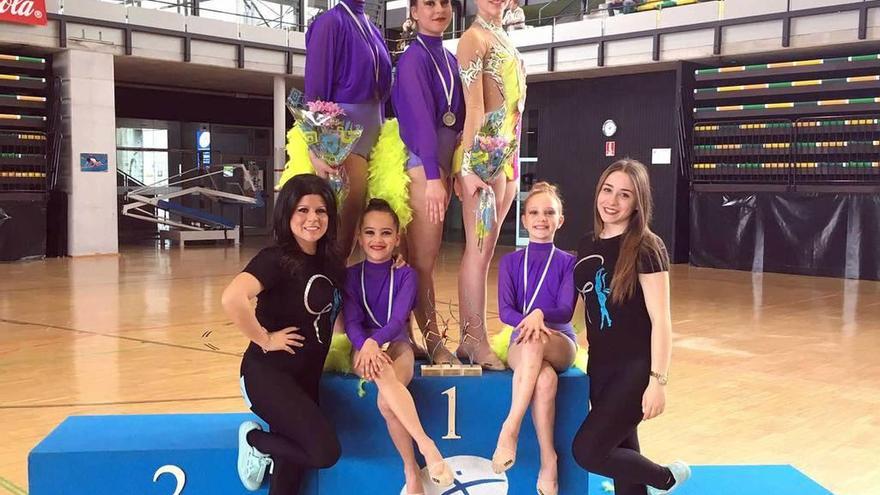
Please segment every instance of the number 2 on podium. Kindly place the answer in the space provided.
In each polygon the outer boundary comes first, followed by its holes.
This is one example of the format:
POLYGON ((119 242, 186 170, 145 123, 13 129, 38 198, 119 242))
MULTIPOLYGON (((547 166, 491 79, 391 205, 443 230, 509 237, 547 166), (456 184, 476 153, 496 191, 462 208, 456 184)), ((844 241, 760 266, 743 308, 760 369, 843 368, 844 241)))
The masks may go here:
POLYGON ((453 386, 441 393, 448 396, 448 430, 446 435, 441 438, 444 439, 461 439, 462 437, 456 433, 456 387, 453 386))
POLYGON ((157 482, 159 478, 164 474, 170 474, 175 478, 176 486, 173 495, 180 495, 186 483, 186 476, 183 470, 179 467, 175 465, 164 465, 156 470, 153 476, 153 483, 157 482))

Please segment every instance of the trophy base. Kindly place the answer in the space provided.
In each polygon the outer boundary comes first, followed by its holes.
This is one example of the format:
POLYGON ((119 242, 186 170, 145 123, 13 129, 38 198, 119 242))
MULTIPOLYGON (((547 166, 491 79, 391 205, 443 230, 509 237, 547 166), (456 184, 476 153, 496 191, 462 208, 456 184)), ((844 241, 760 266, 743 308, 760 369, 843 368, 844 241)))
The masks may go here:
POLYGON ((426 377, 435 376, 451 376, 474 377, 482 376, 482 367, 478 365, 470 365, 462 364, 458 365, 448 364, 441 364, 437 365, 421 365, 421 375, 426 377))

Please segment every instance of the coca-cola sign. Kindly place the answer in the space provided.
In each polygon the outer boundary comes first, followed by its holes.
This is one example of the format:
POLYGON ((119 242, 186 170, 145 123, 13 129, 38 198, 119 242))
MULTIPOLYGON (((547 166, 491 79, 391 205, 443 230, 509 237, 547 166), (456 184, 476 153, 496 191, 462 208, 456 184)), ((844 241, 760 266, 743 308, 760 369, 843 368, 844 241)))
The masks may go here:
POLYGON ((45 0, 0 0, 0 21, 26 24, 33 25, 45 25, 47 21, 46 17, 45 0))

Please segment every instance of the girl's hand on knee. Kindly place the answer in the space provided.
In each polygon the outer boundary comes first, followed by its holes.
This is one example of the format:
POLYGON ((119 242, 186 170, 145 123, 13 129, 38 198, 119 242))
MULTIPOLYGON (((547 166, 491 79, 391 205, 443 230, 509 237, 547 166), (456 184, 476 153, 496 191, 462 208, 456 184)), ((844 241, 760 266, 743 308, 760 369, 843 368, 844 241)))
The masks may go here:
POLYGON ((537 329, 544 325, 544 315, 542 309, 534 309, 521 321, 520 326, 524 327, 528 327, 537 329))
POLYGON ((372 356, 377 352, 381 352, 376 341, 372 339, 368 338, 357 353, 354 363, 354 368, 363 379, 371 380, 371 370, 372 356))
POLYGON ((359 352, 357 358, 355 365, 358 369, 362 370, 365 379, 372 380, 381 372, 384 366, 391 363, 390 357, 385 353, 382 350, 374 339, 368 338, 364 343, 359 352))
POLYGON ((546 327, 542 325, 538 331, 536 337, 543 345, 548 343, 553 331, 546 327))
POLYGON ((378 354, 373 357, 370 363, 370 370, 372 379, 374 379, 380 375, 385 369, 387 367, 391 365, 392 361, 388 355, 380 350, 378 354))
POLYGON ((354 373, 362 379, 369 380, 366 370, 361 359, 359 354, 353 363, 353 369, 354 373))
POLYGON ((649 384, 644 393, 642 402, 643 420, 648 420, 658 416, 665 411, 666 397, 665 387, 654 380, 650 380, 649 384))
POLYGON ((367 372, 367 370, 362 367, 358 367, 356 366, 353 368, 356 375, 360 378, 366 381, 372 381, 372 380, 367 372))
POLYGON ((521 331, 520 332, 517 338, 514 342, 516 344, 521 344, 526 343, 531 341, 531 330, 520 327, 517 328, 521 331))
POLYGON ((530 343, 532 342, 546 344, 548 341, 548 337, 550 330, 543 327, 523 329, 515 343, 518 344, 530 343))
POLYGON ((534 341, 538 342, 546 343, 548 338, 552 333, 545 325, 543 312, 539 309, 535 309, 526 316, 520 323, 517 328, 521 331, 520 335, 515 343, 520 344, 534 341))

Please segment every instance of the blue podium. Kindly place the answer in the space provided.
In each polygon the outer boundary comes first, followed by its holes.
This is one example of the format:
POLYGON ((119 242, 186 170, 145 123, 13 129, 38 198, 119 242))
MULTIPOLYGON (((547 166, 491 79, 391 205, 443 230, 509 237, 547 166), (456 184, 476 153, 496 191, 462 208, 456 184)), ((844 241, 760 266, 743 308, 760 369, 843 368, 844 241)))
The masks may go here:
MULTIPOLYGON (((519 440, 516 466, 502 475, 495 475, 491 469, 491 459, 501 425, 508 412, 511 395, 511 371, 501 372, 487 372, 481 377, 415 377, 410 387, 425 429, 456 471, 457 483, 455 487, 442 489, 426 484, 425 495, 534 495, 539 465, 539 450, 530 414, 526 415, 519 440)), ((405 492, 401 461, 385 429, 384 420, 375 405, 377 390, 374 384, 368 384, 366 397, 359 398, 356 393, 356 381, 350 377, 328 376, 322 389, 322 406, 333 419, 342 445, 343 456, 333 468, 317 473, 321 494, 349 493, 353 487, 365 487, 364 493, 396 495, 405 492)), ((588 401, 588 379, 582 372, 572 369, 559 376, 555 441, 559 457, 560 493, 587 494, 587 473, 576 465, 571 455, 571 442, 586 414, 588 401)))
MULTIPOLYGON (((28 461, 29 491, 32 495, 195 495, 240 495, 248 493, 240 483, 236 470, 238 425, 245 420, 254 419, 253 414, 188 414, 174 415, 73 416, 66 419, 30 452, 28 461)), ((315 490, 305 493, 315 495, 315 490)))
MULTIPOLYGON (((240 484, 235 470, 238 425, 253 414, 225 414, 74 416, 67 419, 29 453, 29 482, 31 495, 161 495, 236 495, 249 493, 240 484)), ((456 485, 440 489, 426 482, 426 495, 533 495, 539 466, 539 451, 530 415, 525 418, 519 442, 516 466, 503 475, 493 474, 490 461, 500 427, 509 407, 511 372, 488 372, 482 377, 415 377, 410 386, 424 426, 456 471, 456 485)), ((322 407, 337 427, 344 455, 334 467, 311 473, 302 493, 309 495, 333 495, 355 493, 390 495, 405 493, 402 466, 376 405, 377 388, 368 383, 363 394, 359 394, 359 380, 352 376, 326 375, 322 382, 322 407)), ((587 473, 576 465, 570 454, 570 442, 587 412, 588 378, 574 368, 560 376, 555 437, 559 458, 560 494, 587 494, 587 473)), ((266 494, 266 485, 257 493, 266 494)))

